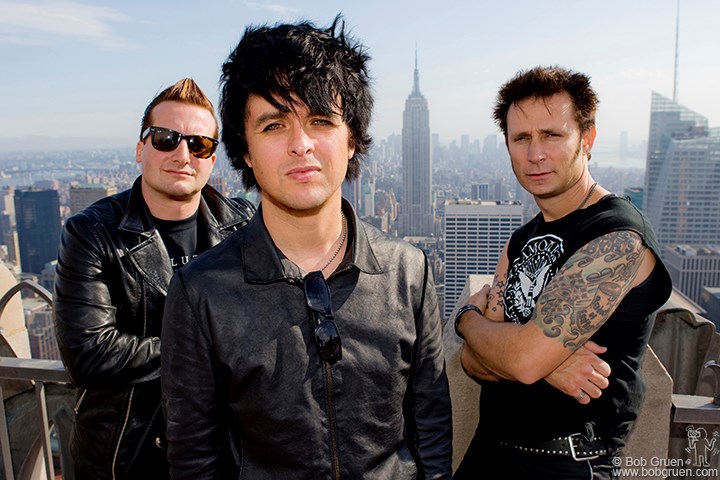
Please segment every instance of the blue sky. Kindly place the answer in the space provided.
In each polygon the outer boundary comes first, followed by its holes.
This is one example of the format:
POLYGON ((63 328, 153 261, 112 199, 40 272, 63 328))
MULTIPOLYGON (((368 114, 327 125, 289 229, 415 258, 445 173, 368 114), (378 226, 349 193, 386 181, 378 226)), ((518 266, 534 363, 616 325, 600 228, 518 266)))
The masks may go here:
MULTIPOLYGON (((443 142, 458 140, 462 133, 481 139, 497 132, 489 113, 498 86, 521 69, 540 64, 558 64, 590 74, 600 97, 598 142, 617 142, 622 131, 628 132, 630 144, 646 139, 652 89, 671 97, 673 92, 676 0, 606 0, 602 2, 581 2, 565 0, 359 1, 352 2, 271 0, 167 1, 68 1, 0 0, 0 150, 32 149, 68 136, 93 146, 97 141, 132 146, 138 133, 140 117, 145 106, 158 91, 184 77, 193 77, 216 104, 220 66, 237 42, 246 25, 308 19, 324 27, 341 11, 352 33, 369 48, 376 104, 372 130, 378 140, 401 130, 403 104, 411 89, 417 44, 421 90, 429 102, 432 129, 443 142), (30 138, 34 136, 50 137, 49 141, 30 138)), ((720 31, 717 27, 720 3, 714 0, 681 0, 678 101, 709 118, 711 126, 720 126, 720 31)))

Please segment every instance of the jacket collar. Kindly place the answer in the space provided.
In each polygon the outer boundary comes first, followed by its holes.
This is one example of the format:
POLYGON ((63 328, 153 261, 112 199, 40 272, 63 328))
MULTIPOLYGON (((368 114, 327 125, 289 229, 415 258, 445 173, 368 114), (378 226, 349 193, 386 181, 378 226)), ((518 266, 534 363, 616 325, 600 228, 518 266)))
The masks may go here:
MULTIPOLYGON (((246 218, 241 210, 209 185, 205 185, 201 192, 201 199, 199 207, 199 213, 209 227, 222 231, 228 229, 232 229, 245 222, 246 218)), ((123 218, 119 225, 119 229, 151 237, 155 229, 151 215, 142 196, 141 183, 142 176, 139 176, 133 184, 123 218)))
MULTIPOLYGON (((304 276, 298 266, 285 257, 275 246, 268 232, 262 219, 262 202, 256 213, 245 228, 245 236, 246 240, 243 250, 243 261, 245 268, 245 282, 265 284, 284 280, 289 278, 300 279, 304 276)), ((367 274, 379 274, 383 273, 369 240, 365 224, 358 218, 349 202, 343 199, 342 208, 349 223, 348 228, 349 244, 352 251, 349 259, 344 261, 338 269, 345 270, 352 268, 356 268, 367 274)))

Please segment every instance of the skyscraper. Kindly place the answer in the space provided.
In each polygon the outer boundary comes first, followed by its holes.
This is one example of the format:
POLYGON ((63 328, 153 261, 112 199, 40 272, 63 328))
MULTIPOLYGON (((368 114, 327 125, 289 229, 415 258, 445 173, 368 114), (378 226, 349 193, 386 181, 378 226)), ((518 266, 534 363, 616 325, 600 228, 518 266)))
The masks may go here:
POLYGON ((14 187, 5 187, 0 190, 0 245, 5 245, 7 249, 7 261, 15 265, 19 266, 19 249, 16 226, 16 219, 14 201, 14 187))
POLYGON ((494 274, 496 265, 505 244, 514 230, 523 224, 523 206, 517 202, 478 201, 472 200, 454 200, 445 202, 445 226, 444 230, 445 250, 445 299, 443 311, 444 318, 448 318, 455 306, 469 275, 478 274, 494 274))
POLYGON ((70 206, 69 204, 71 214, 75 214, 83 210, 96 201, 111 195, 117 193, 117 188, 113 186, 108 186, 100 184, 85 184, 83 185, 71 185, 69 192, 70 206))
POLYGON ((714 245, 676 245, 665 247, 663 256, 672 280, 673 286, 697 304, 701 303, 703 287, 708 286, 715 287, 720 285, 720 246, 714 245))
POLYGON ((419 85, 419 73, 416 51, 413 89, 406 101, 403 116, 402 141, 402 200, 400 204, 399 229, 400 236, 428 236, 434 232, 434 214, 432 206, 432 196, 431 137, 429 123, 429 112, 427 100, 420 92, 419 85))
POLYGON ((40 274, 45 264, 56 259, 59 242, 61 225, 58 192, 54 190, 16 190, 14 198, 21 268, 22 272, 40 274))
POLYGON ((653 91, 651 111, 643 208, 655 230, 659 241, 663 245, 716 243, 720 235, 720 138, 720 131, 709 129, 707 119, 687 108, 653 91))

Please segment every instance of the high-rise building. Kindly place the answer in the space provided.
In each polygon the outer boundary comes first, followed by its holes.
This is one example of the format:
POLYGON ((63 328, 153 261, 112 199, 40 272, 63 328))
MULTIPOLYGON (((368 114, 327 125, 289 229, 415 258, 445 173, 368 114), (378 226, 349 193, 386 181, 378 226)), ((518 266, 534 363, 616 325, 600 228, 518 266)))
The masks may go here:
POLYGON ((720 169, 720 131, 709 129, 706 118, 653 91, 649 134, 643 209, 654 228, 661 245, 715 243, 720 236, 720 177, 717 173, 720 169))
POLYGON ((671 277, 673 286, 698 305, 701 303, 703 287, 715 287, 720 286, 720 246, 714 245, 674 245, 664 247, 663 257, 671 277))
POLYGON ((634 187, 626 187, 623 192, 623 195, 627 197, 637 208, 642 208, 643 204, 644 192, 644 188, 634 187))
POLYGON ((46 263, 56 259, 61 229, 59 199, 57 190, 32 190, 16 190, 14 196, 21 269, 23 272, 40 274, 46 263))
POLYGON ((495 268, 504 246, 514 230, 523 224, 523 206, 517 202, 477 201, 473 200, 448 200, 445 204, 444 238, 445 244, 445 299, 443 311, 444 318, 448 318, 452 312, 469 276, 475 274, 494 274, 495 268))
POLYGON ((703 287, 701 294, 700 307, 706 312, 705 316, 714 323, 716 327, 716 331, 720 331, 720 287, 703 287))
POLYGON ((211 176, 208 181, 208 184, 224 196, 229 196, 229 191, 227 181, 225 177, 216 174, 211 176))
POLYGON ((478 183, 471 185, 471 199, 476 200, 491 200, 490 189, 490 183, 478 183))
POLYGON ((14 201, 14 187, 5 187, 0 190, 0 245, 5 245, 7 250, 7 256, 6 260, 14 265, 19 266, 19 248, 16 227, 16 219, 14 201))
POLYGON ((71 185, 69 191, 69 200, 70 214, 76 214, 83 210, 96 201, 111 195, 117 193, 117 188, 113 186, 109 186, 98 184, 85 184, 81 185, 71 185))
POLYGON ((413 89, 406 101, 403 116, 402 141, 402 201, 400 202, 399 229, 400 236, 430 236, 434 230, 434 217, 432 197, 431 136, 429 124, 429 111, 427 101, 420 91, 419 86, 419 74, 416 51, 413 89))
POLYGON ((27 299, 22 303, 25 310, 28 335, 30 344, 31 356, 36 359, 57 360, 61 359, 55 333, 53 313, 51 308, 42 300, 31 299, 27 299))

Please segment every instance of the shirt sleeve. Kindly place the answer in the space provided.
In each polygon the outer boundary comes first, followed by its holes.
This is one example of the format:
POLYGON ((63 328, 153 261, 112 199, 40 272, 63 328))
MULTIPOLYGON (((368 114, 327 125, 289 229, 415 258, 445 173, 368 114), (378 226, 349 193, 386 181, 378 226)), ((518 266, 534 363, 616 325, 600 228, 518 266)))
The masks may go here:
POLYGON ((428 479, 447 479, 451 478, 452 462, 452 425, 450 395, 443 350, 442 326, 434 283, 427 259, 425 257, 425 267, 424 284, 419 308, 416 312, 417 338, 415 361, 409 402, 414 433, 414 439, 421 478, 428 479))

